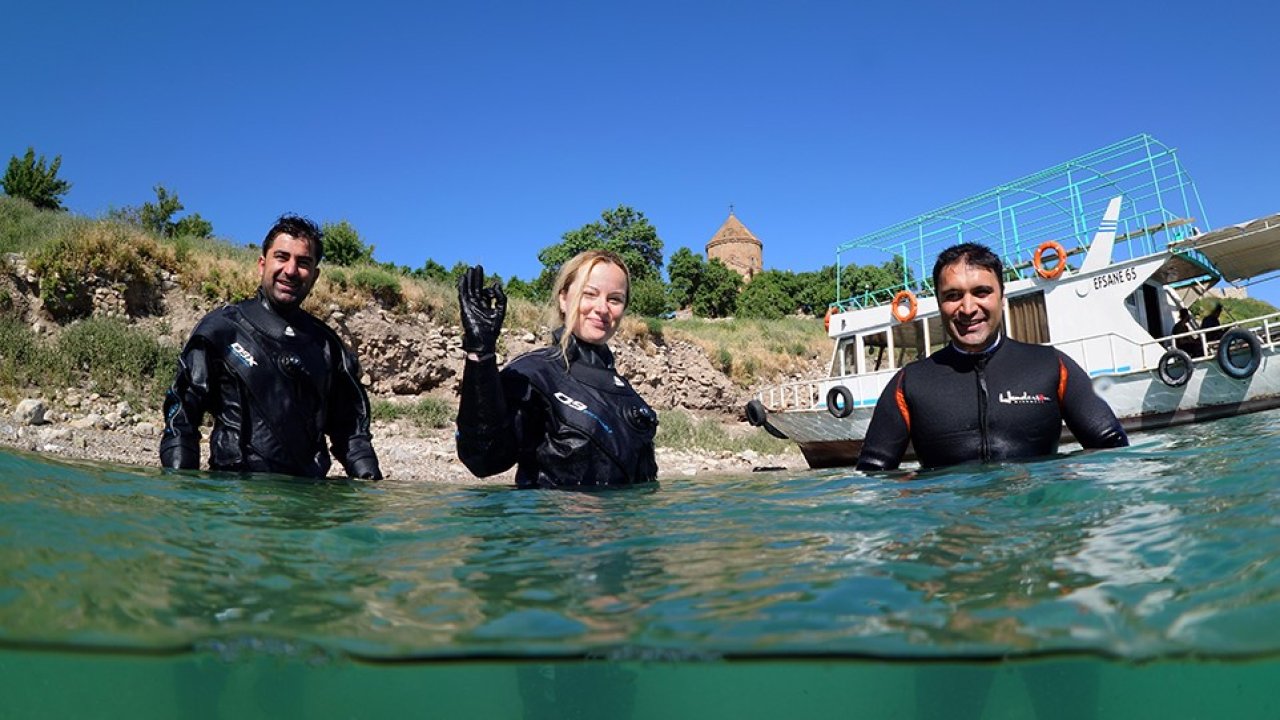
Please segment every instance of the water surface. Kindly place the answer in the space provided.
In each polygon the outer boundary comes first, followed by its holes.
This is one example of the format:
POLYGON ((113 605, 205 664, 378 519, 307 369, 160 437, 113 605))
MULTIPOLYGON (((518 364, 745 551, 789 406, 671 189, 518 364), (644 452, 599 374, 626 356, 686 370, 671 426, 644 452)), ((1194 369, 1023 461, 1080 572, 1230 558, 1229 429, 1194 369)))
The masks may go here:
POLYGON ((591 717, 751 716, 972 717, 1146 717, 1180 717, 1201 706, 1217 717, 1277 717, 1280 707, 1269 701, 1280 678, 1280 495, 1272 469, 1280 460, 1280 413, 1265 413, 1134 437, 1136 447, 1016 464, 868 477, 845 470, 670 480, 658 488, 589 494, 388 482, 372 485, 159 472, 0 453, 0 691, 18 716, 82 714, 253 716, 377 716, 420 706, 468 715, 591 717))

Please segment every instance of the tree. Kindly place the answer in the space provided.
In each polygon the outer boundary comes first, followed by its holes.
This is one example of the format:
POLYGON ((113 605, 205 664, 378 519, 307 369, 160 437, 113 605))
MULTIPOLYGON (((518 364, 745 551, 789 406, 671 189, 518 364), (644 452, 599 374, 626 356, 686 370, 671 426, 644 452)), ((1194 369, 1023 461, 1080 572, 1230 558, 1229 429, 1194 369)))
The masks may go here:
POLYGON ((513 275, 504 285, 504 289, 509 298, 522 298, 531 302, 540 303, 546 300, 546 298, 538 296, 535 284, 523 280, 518 277, 513 275))
POLYGON ((638 316, 656 317, 661 315, 668 311, 668 305, 665 287, 660 278, 647 277, 632 282, 629 291, 629 300, 627 311, 638 316))
POLYGON ((324 235, 324 258, 334 264, 342 266, 350 266, 360 263, 372 263, 374 249, 373 245, 367 245, 362 241, 358 232, 348 221, 344 220, 335 223, 324 223, 321 229, 324 235))
POLYGON ((439 281, 446 281, 448 277, 448 270, 441 264, 428 257, 421 268, 412 271, 410 274, 415 277, 422 279, 431 279, 439 281))
POLYGON ((793 284, 789 274, 774 270, 769 270, 755 276, 741 291, 736 300, 736 316, 746 318, 779 319, 795 309, 796 299, 789 286, 793 284))
POLYGON ((742 284, 742 277, 717 258, 706 262, 705 271, 693 298, 693 310, 699 316, 715 318, 732 316, 735 311, 737 296, 742 284))
MULTIPOLYGON (((861 266, 853 265, 846 266, 841 273, 840 288, 841 299, 903 287, 904 283, 911 284, 913 275, 907 271, 901 256, 894 256, 894 258, 878 266, 870 265, 861 266)), ((888 300, 888 297, 876 297, 877 300, 888 300)))
POLYGON ((451 267, 446 278, 449 284, 456 286, 461 278, 466 273, 470 266, 467 262, 460 260, 451 267))
POLYGON ((836 265, 827 265, 817 270, 801 272, 795 275, 795 300, 796 308, 811 315, 818 316, 824 315, 830 304, 836 300, 836 265))
POLYGON ((681 247, 673 253, 668 266, 668 273, 670 280, 670 295, 672 304, 678 309, 692 306, 695 293, 705 271, 705 264, 701 255, 696 254, 686 247, 681 247))
POLYGON ((60 198, 70 190, 72 184, 56 177, 61 165, 61 155, 57 156, 47 167, 45 156, 41 155, 37 160, 33 146, 29 147, 21 160, 16 156, 11 156, 6 172, 0 182, 8 196, 27 199, 37 208, 51 210, 63 210, 60 198))
POLYGON ((621 205, 614 209, 602 212, 601 219, 565 233, 560 243, 546 247, 537 255, 544 268, 536 282, 539 290, 549 295, 555 278, 563 264, 581 252, 594 249, 608 250, 619 255, 627 265, 632 281, 661 277, 663 244, 656 231, 643 214, 629 207, 621 205))
POLYGON ((174 226, 174 237, 187 237, 208 238, 212 236, 213 231, 213 227, 211 223, 200 216, 199 213, 194 213, 179 220, 174 226))
POLYGON ((171 237, 189 236, 201 238, 211 237, 213 233, 213 225, 196 212, 175 222, 172 217, 185 208, 176 193, 171 194, 163 185, 157 184, 152 188, 156 195, 156 203, 145 202, 140 208, 127 207, 121 210, 113 210, 108 214, 114 218, 138 224, 144 229, 162 237, 171 237))
POLYGON ((156 203, 144 203, 137 214, 143 228, 163 237, 171 237, 175 226, 172 220, 173 215, 185 208, 175 193, 171 196, 169 192, 162 184, 157 184, 152 188, 156 195, 156 203))

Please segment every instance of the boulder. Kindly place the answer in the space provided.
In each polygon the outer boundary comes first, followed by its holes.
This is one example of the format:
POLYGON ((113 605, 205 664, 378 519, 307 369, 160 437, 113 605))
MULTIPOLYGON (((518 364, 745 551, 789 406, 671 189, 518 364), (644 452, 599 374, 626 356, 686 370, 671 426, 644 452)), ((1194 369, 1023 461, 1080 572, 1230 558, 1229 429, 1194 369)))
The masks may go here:
POLYGON ((27 425, 32 426, 45 424, 47 420, 48 407, 43 400, 29 398, 21 401, 13 413, 13 419, 20 425, 27 425))

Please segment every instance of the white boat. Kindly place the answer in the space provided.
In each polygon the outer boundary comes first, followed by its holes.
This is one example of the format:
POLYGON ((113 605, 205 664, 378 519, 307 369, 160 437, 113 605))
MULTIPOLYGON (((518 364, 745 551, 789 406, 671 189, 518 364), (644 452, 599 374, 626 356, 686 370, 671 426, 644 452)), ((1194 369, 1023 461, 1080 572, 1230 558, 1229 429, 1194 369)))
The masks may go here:
POLYGON ((901 366, 947 344, 932 286, 932 264, 939 251, 958 242, 981 242, 1001 256, 1006 267, 1004 316, 1006 335, 1022 341, 1051 344, 1078 361, 1128 431, 1141 431, 1280 407, 1280 313, 1225 319, 1217 330, 1171 334, 1179 312, 1223 282, 1242 288, 1280 269, 1280 214, 1206 232, 1197 191, 1173 150, 1148 135, 1140 135, 837 247, 837 270, 845 253, 885 252, 902 279, 894 285, 850 294, 833 304, 826 317, 834 348, 828 377, 766 388, 746 407, 751 423, 797 443, 812 468, 855 464, 875 405, 884 387, 901 366), (1177 349, 1194 345, 1192 354, 1177 349))

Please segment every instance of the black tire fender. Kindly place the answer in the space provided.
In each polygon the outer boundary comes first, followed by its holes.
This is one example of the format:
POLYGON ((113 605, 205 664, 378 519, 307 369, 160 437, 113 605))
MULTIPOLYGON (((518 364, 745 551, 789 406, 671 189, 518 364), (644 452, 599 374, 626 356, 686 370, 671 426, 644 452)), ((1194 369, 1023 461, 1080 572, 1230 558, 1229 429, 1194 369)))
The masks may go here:
POLYGON ((854 399, 851 391, 845 385, 838 385, 831 388, 827 394, 826 400, 827 408, 831 415, 838 419, 843 419, 849 416, 852 412, 854 408, 854 399))
POLYGON ((1256 372, 1260 365, 1262 357, 1262 348, 1259 339, 1251 332, 1243 328, 1236 327, 1227 331, 1220 340, 1217 352, 1217 361, 1224 374, 1236 379, 1246 379, 1250 377, 1256 372), (1230 354, 1231 346, 1240 342, 1246 343, 1249 349, 1249 358, 1244 364, 1237 364, 1230 354))
POLYGON ((1179 387, 1184 385, 1189 381, 1194 367, 1192 359, 1188 353, 1178 348, 1173 348, 1166 351, 1159 360, 1157 368, 1159 379, 1165 384, 1171 387, 1179 387), (1185 371, 1180 375, 1174 375, 1171 369, 1179 362, 1185 367, 1185 371))
POLYGON ((753 399, 746 404, 745 411, 746 419, 751 426, 760 427, 764 425, 767 420, 767 410, 759 399, 753 399))

